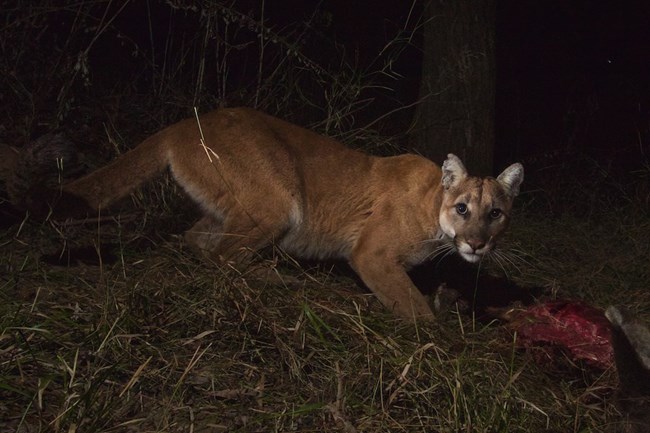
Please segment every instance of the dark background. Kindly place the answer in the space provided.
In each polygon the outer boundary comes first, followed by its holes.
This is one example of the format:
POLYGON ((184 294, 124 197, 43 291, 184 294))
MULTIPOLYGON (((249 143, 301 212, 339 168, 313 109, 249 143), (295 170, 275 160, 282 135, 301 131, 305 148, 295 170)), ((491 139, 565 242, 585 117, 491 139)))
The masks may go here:
POLYGON ((646 2, 582 1, 507 1, 498 3, 497 40, 497 146, 499 155, 531 155, 551 150, 579 151, 604 162, 612 160, 630 170, 642 159, 647 162, 649 74, 650 6, 646 2))
MULTIPOLYGON (((191 113, 193 105, 206 110, 222 105, 254 105, 253 89, 257 84, 259 51, 250 48, 261 31, 245 20, 264 22, 265 28, 285 41, 270 44, 263 61, 265 74, 286 56, 291 58, 294 72, 266 85, 260 108, 293 121, 379 153, 388 151, 370 145, 371 138, 348 137, 345 131, 370 125, 394 137, 391 143, 401 150, 415 151, 408 133, 421 75, 422 39, 420 32, 424 2, 393 1, 369 2, 297 0, 269 0, 263 3, 249 0, 220 3, 242 15, 231 24, 230 41, 242 41, 230 58, 227 78, 222 82, 210 75, 219 61, 211 50, 223 35, 224 20, 201 21, 198 2, 165 2, 152 0, 108 3, 33 2, 3 1, 2 81, 0 91, 0 140, 17 146, 52 129, 89 127, 88 143, 102 142, 107 123, 122 131, 130 125, 144 125, 133 138, 139 139, 167 124, 191 113), (351 79, 340 86, 361 85, 360 97, 371 100, 335 127, 323 126, 328 96, 335 91, 333 83, 342 76, 351 79), (286 52, 291 43, 304 58, 328 72, 306 80, 304 70, 312 68, 286 52), (212 24, 216 29, 205 49, 182 50, 184 46, 197 45, 212 24), (282 86, 302 96, 281 102, 273 93, 282 86), (202 60, 207 76, 199 90, 195 80, 202 60), (375 124, 373 120, 399 107, 407 107, 375 124), (377 72, 390 61, 390 77, 377 72), (79 66, 80 53, 86 51, 84 68, 79 66), (396 48, 388 43, 396 38, 403 38, 396 48), (168 110, 165 115, 152 114, 161 107, 168 110)), ((499 0, 496 7, 496 123, 495 168, 499 170, 516 159, 527 165, 527 190, 562 188, 564 183, 601 176, 626 185, 647 182, 649 175, 650 7, 647 2, 524 0, 499 0), (534 180, 555 177, 556 185, 534 180)))

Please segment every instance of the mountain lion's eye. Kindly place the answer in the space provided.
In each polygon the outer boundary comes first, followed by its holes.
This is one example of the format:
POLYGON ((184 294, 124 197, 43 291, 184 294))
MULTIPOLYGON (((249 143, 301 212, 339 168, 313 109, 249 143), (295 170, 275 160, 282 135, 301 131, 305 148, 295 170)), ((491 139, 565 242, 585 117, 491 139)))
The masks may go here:
POLYGON ((456 210, 459 215, 466 215, 468 211, 467 205, 464 203, 459 203, 455 205, 456 209, 456 210))
POLYGON ((502 215, 502 211, 500 209, 496 208, 490 211, 490 216, 492 219, 496 219, 500 217, 502 215))

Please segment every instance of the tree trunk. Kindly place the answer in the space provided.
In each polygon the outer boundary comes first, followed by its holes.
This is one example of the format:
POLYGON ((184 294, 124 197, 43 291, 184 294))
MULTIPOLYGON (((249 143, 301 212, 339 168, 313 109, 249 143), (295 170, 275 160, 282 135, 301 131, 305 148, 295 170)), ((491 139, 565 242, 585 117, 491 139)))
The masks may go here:
POLYGON ((412 134, 412 143, 419 152, 438 163, 442 163, 448 153, 453 153, 462 159, 471 174, 482 175, 492 174, 494 146, 495 68, 495 0, 431 0, 426 7, 425 12, 423 67, 420 91, 421 102, 416 110, 412 134))

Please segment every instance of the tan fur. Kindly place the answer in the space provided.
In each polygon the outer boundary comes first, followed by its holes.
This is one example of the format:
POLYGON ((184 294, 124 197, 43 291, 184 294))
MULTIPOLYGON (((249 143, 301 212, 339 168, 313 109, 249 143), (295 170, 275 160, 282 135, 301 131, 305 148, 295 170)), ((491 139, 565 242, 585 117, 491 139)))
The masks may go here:
POLYGON ((443 169, 425 158, 413 155, 378 158, 350 149, 331 139, 251 109, 239 108, 214 111, 195 119, 187 119, 162 130, 107 166, 64 186, 63 194, 84 200, 91 209, 106 207, 168 166, 174 178, 201 207, 205 215, 186 233, 186 240, 213 260, 245 262, 251 253, 273 243, 292 255, 304 258, 342 258, 347 260, 365 283, 385 306, 402 316, 432 318, 433 314, 426 300, 407 276, 406 269, 427 259, 445 238, 452 238, 466 260, 475 261, 494 246, 494 240, 506 227, 513 199, 523 178, 523 170, 519 164, 509 167, 498 180, 469 177, 460 161, 451 154, 443 169), (471 215, 459 216, 455 207, 460 198, 468 204, 471 215), (486 215, 496 206, 503 211, 503 218, 493 220, 486 215))

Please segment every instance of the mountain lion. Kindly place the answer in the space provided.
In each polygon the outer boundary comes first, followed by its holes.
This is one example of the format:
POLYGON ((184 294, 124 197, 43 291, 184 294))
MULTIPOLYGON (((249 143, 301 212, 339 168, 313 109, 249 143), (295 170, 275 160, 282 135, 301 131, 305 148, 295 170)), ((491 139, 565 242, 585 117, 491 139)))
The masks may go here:
POLYGON ((441 168, 425 158, 409 154, 391 157, 374 157, 348 148, 334 140, 254 110, 245 108, 217 110, 194 119, 183 120, 158 132, 108 165, 63 186, 53 200, 51 191, 38 194, 13 194, 13 201, 35 212, 52 209, 54 217, 76 216, 104 209, 168 167, 173 177, 201 208, 204 216, 184 235, 188 243, 216 262, 246 263, 254 252, 272 244, 278 245, 289 254, 304 258, 341 258, 347 261, 367 286, 387 308, 404 318, 433 318, 432 309, 406 273, 409 268, 430 258, 442 249, 456 249, 466 261, 477 262, 495 247, 496 240, 508 225, 513 200, 523 180, 523 166, 517 163, 506 168, 496 179, 470 177, 460 159, 450 153, 441 168))

